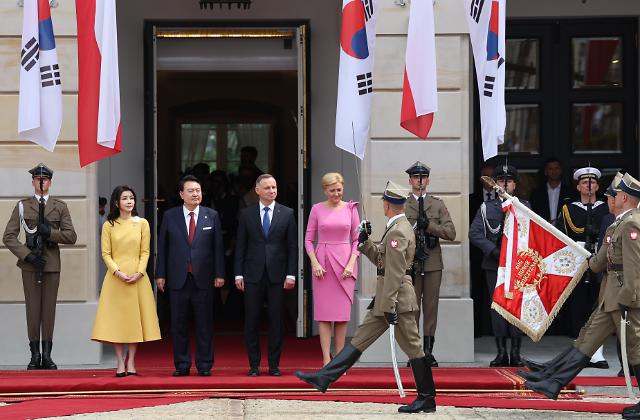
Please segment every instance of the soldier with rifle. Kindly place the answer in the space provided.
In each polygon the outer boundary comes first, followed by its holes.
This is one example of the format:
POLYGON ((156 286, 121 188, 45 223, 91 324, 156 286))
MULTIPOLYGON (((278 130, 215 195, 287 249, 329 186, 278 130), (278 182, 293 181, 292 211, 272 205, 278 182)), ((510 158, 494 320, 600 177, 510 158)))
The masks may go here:
POLYGON ((32 183, 35 192, 33 196, 20 200, 16 205, 4 231, 3 243, 18 259, 17 265, 21 269, 25 299, 27 327, 31 357, 27 369, 58 369, 51 357, 57 295, 60 277, 60 253, 58 244, 75 244, 77 237, 66 203, 49 195, 53 171, 41 163, 29 171, 32 177, 32 183), (24 229, 25 239, 24 244, 20 239, 20 231, 24 229), (42 353, 39 351, 42 344, 42 353))
MULTIPOLYGON (((432 353, 434 347, 440 289, 442 276, 443 264, 440 239, 452 241, 456 238, 456 230, 446 206, 442 200, 426 193, 426 189, 429 185, 430 168, 418 161, 406 170, 412 191, 407 200, 405 208, 406 217, 413 227, 416 238, 416 252, 412 274, 418 307, 422 307, 423 317, 423 340, 424 350, 432 367, 437 367, 438 364, 432 353)), ((419 326, 420 314, 420 309, 416 314, 416 322, 419 326)))
MULTIPOLYGON (((607 204, 597 198, 597 193, 599 189, 598 180, 601 176, 601 172, 595 168, 588 166, 574 171, 574 179, 577 183, 577 190, 579 194, 579 199, 563 205, 557 220, 557 227, 575 241, 584 244, 585 249, 594 254, 602 220, 609 212, 607 204)), ((564 313, 568 317, 569 334, 572 338, 576 338, 589 316, 595 305, 600 287, 601 275, 597 275, 588 270, 575 288, 565 304, 564 313)), ((607 369, 609 366, 602 353, 601 347, 595 353, 588 367, 607 369)))

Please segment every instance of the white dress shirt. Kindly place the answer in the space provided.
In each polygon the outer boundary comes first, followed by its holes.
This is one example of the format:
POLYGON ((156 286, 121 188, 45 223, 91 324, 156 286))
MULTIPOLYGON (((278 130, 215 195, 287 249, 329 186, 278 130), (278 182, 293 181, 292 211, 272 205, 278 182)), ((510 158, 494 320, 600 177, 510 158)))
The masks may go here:
POLYGON ((398 218, 405 216, 404 212, 399 214, 394 216, 389 219, 386 225, 387 229, 396 219, 400 219, 398 218))
POLYGON ((554 188, 547 183, 547 190, 549 205, 550 216, 550 220, 552 223, 556 220, 558 213, 558 206, 561 188, 561 184, 554 188))
MULTIPOLYGON (((49 194, 45 195, 43 197, 45 201, 45 205, 47 203, 49 198, 49 194)), ((40 197, 41 199, 40 195, 35 194, 34 197, 35 197, 37 202, 39 203, 40 201, 40 197)))
MULTIPOLYGON (((187 232, 187 234, 189 233, 190 215, 191 210, 190 210, 183 205, 183 212, 185 220, 187 232)), ((193 210, 194 216, 194 220, 196 226, 197 222, 199 213, 199 206, 198 206, 193 210)))

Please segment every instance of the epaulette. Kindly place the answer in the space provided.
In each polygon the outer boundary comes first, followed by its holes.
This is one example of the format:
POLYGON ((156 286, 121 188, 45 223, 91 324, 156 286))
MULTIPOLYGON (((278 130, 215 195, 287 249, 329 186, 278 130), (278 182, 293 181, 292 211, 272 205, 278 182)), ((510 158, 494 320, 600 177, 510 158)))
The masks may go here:
POLYGON ((442 199, 438 197, 431 195, 427 195, 430 197, 431 197, 436 200, 441 201, 442 201, 442 199))

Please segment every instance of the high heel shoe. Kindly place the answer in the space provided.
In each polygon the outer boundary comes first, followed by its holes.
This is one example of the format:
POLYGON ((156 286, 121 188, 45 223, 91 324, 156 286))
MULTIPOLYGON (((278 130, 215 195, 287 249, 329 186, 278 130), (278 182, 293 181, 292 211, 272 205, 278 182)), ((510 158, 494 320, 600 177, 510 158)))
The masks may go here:
POLYGON ((127 376, 127 372, 125 371, 121 372, 117 372, 115 373, 115 377, 120 378, 127 376))
POLYGON ((138 375, 136 371, 130 372, 131 371, 127 371, 126 374, 128 376, 136 376, 138 375))

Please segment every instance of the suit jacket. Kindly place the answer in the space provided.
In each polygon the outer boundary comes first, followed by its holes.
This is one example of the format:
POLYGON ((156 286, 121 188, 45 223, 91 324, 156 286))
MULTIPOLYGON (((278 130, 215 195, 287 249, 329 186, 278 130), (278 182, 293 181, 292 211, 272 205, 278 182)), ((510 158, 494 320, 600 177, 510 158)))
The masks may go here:
MULTIPOLYGON (((44 249, 44 256, 47 261, 43 272, 57 272, 61 270, 59 244, 74 244, 78 238, 74 229, 69 211, 65 202, 50 196, 45 205, 45 219, 51 228, 51 234, 44 249)), ((17 264, 22 270, 36 272, 36 268, 30 264, 25 262, 24 258, 32 251, 18 239, 21 228, 19 213, 19 206, 17 203, 4 231, 3 242, 11 252, 19 258, 17 264)), ((38 226, 39 203, 33 196, 22 200, 24 212, 23 217, 30 230, 38 226)))
POLYGON ((383 269, 384 273, 377 276, 376 293, 373 303, 373 314, 377 316, 383 316, 385 312, 405 313, 419 310, 411 277, 407 272, 412 266, 415 253, 416 242, 412 226, 405 217, 398 217, 387 229, 380 242, 375 242, 369 239, 358 248, 378 269, 379 274, 383 269))
POLYGON ((234 269, 236 276, 243 276, 245 283, 258 283, 266 270, 270 283, 283 283, 287 275, 296 277, 298 252, 296 223, 293 210, 276 202, 274 208, 268 236, 264 234, 260 212, 259 205, 252 205, 241 210, 239 217, 236 244, 234 269))
MULTIPOLYGON (((550 222, 552 218, 550 213, 549 204, 549 199, 547 189, 547 182, 532 192, 530 199, 532 210, 546 220, 550 222)), ((560 187, 560 191, 556 213, 552 219, 557 219, 562 207, 565 202, 573 200, 575 196, 575 190, 572 191, 571 187, 563 183, 560 187)))
MULTIPOLYGON (((443 201, 430 195, 426 195, 424 199, 424 210, 429 221, 427 229, 427 233, 434 237, 451 241, 455 240, 456 231, 450 215, 443 201)), ((425 262, 424 269, 425 272, 443 270, 442 254, 439 239, 434 248, 427 249, 428 257, 425 262)), ((407 200, 405 206, 405 212, 407 219, 413 227, 417 223, 419 204, 412 193, 407 200)))
MULTIPOLYGON (((492 251, 498 247, 498 240, 501 239, 504 219, 504 214, 502 210, 502 201, 499 197, 495 199, 485 202, 486 214, 486 218, 482 213, 482 206, 477 211, 469 229, 469 237, 471 244, 479 248, 483 252, 482 269, 487 270, 497 270, 499 261, 491 256, 492 251)), ((525 200, 520 200, 525 206, 530 207, 529 203, 525 200)))
POLYGON ((214 278, 225 278, 224 249, 221 222, 217 212, 211 208, 200 206, 196 226, 194 240, 189 244, 188 231, 183 211, 183 206, 177 206, 166 211, 163 218, 158 239, 158 248, 156 274, 156 278, 166 278, 167 286, 171 289, 179 289, 183 287, 186 280, 189 261, 192 265, 192 272, 196 285, 200 289, 212 289, 214 278))
POLYGON ((589 268, 595 272, 601 272, 607 270, 605 287, 601 292, 601 299, 598 306, 605 312, 619 311, 619 303, 634 308, 640 308, 640 278, 637 274, 640 270, 640 210, 634 209, 625 214, 613 224, 613 232, 608 243, 600 248, 596 256, 589 259, 589 268), (607 263, 622 266, 622 270, 608 270, 607 263))

